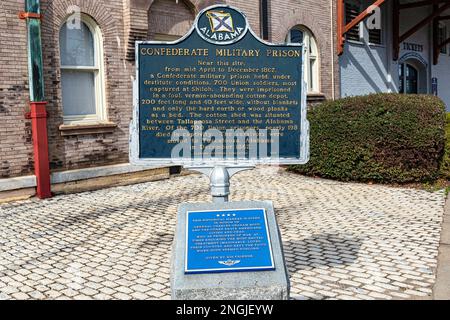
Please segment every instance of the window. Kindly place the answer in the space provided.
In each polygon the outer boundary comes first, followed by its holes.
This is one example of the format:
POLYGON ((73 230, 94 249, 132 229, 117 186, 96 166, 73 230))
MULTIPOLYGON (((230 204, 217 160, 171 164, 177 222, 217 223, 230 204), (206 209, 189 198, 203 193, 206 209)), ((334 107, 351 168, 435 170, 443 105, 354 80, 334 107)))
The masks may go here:
MULTIPOLYGON (((346 39, 356 41, 365 41, 370 44, 383 45, 383 33, 381 28, 372 28, 369 23, 368 19, 366 18, 366 23, 361 22, 355 26, 346 33, 346 39)), ((362 11, 364 9, 368 8, 374 1, 361 0, 346 0, 345 5, 345 24, 348 24, 354 20, 362 11)), ((383 18, 380 16, 381 20, 383 18)))
MULTIPOLYGON (((439 24, 438 33, 438 43, 440 44, 444 43, 447 39, 447 29, 445 25, 443 24, 439 24)), ((440 53, 445 54, 447 53, 447 46, 444 46, 440 48, 440 53)))
POLYGON ((303 43, 307 50, 305 61, 305 70, 304 79, 307 83, 308 93, 320 93, 319 84, 319 71, 318 50, 317 45, 315 39, 312 34, 309 30, 301 26, 297 26, 291 29, 287 37, 287 43, 303 43))
POLYGON ((383 43, 382 29, 371 29, 367 28, 367 30, 369 38, 369 43, 371 44, 382 45, 383 43))
MULTIPOLYGON (((361 6, 359 2, 360 1, 349 1, 345 2, 345 24, 349 23, 360 14, 361 6)), ((360 29, 360 24, 357 24, 351 29, 346 33, 346 39, 349 40, 359 41, 361 40, 360 29)))
POLYGON ((97 24, 88 16, 82 15, 82 20, 78 27, 73 27, 65 23, 60 30, 60 50, 61 68, 62 98, 64 121, 65 124, 88 123, 94 123, 106 120, 105 103, 103 65, 102 42, 101 32, 97 24))
POLYGON ((382 43, 382 33, 380 29, 372 29, 368 31, 369 33, 369 43, 372 44, 376 44, 381 45, 382 43))

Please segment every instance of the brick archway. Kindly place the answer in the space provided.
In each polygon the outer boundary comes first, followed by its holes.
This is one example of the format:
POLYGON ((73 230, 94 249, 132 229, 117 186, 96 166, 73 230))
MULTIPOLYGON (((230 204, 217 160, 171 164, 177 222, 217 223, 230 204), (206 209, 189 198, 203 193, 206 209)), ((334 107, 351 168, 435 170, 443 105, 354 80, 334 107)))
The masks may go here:
POLYGON ((47 6, 42 8, 44 18, 42 27, 43 31, 56 30, 59 32, 61 26, 72 13, 71 7, 78 7, 81 13, 87 14, 93 18, 99 26, 105 39, 114 39, 117 34, 117 25, 119 25, 118 21, 116 21, 108 8, 103 5, 99 2, 94 2, 87 0, 79 0, 75 1, 67 0, 57 0, 49 2, 47 6), (51 13, 51 20, 47 14, 47 13, 51 13), (49 19, 51 23, 47 23, 49 19))
POLYGON ((308 29, 312 34, 316 41, 319 55, 319 87, 321 92, 328 91, 328 88, 325 88, 324 82, 328 77, 329 70, 333 67, 329 55, 331 44, 331 39, 327 36, 329 33, 323 31, 323 26, 320 26, 315 19, 316 15, 308 10, 303 9, 301 10, 294 10, 282 16, 276 24, 278 27, 273 31, 272 40, 275 43, 283 43, 286 41, 286 37, 291 29, 296 26, 302 26, 308 29))
MULTIPOLYGON (((127 61, 134 61, 135 57, 135 42, 148 39, 148 30, 149 28, 148 13, 155 0, 125 0, 124 20, 125 40, 125 53, 127 61)), ((199 11, 199 7, 202 6, 204 1, 200 0, 179 0, 191 10, 194 16, 199 11)))
POLYGON ((172 0, 153 0, 148 12, 148 21, 147 26, 148 30, 147 39, 154 40, 156 36, 163 37, 157 40, 170 40, 165 38, 166 36, 170 37, 172 36, 179 37, 183 36, 191 29, 196 16, 196 10, 192 3, 188 1, 183 1, 179 0, 178 4, 172 0))
POLYGON ((301 25, 305 27, 310 30, 317 41, 319 46, 319 50, 321 51, 327 47, 325 45, 329 44, 329 39, 327 39, 322 35, 321 28, 316 22, 313 14, 305 10, 296 10, 288 14, 281 19, 279 21, 276 25, 278 26, 273 33, 273 41, 276 43, 280 43, 285 42, 289 30, 298 25, 301 25))

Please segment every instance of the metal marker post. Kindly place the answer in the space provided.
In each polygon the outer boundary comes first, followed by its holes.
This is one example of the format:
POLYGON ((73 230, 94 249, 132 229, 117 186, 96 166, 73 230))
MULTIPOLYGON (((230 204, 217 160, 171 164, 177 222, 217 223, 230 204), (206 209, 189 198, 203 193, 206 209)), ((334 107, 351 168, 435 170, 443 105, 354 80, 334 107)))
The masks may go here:
POLYGON ((186 166, 185 168, 189 170, 198 172, 204 174, 209 177, 210 181, 211 191, 212 198, 214 203, 224 203, 229 201, 230 187, 230 181, 231 177, 240 172, 256 168, 253 166, 221 166, 201 166, 197 167, 193 166, 186 166))

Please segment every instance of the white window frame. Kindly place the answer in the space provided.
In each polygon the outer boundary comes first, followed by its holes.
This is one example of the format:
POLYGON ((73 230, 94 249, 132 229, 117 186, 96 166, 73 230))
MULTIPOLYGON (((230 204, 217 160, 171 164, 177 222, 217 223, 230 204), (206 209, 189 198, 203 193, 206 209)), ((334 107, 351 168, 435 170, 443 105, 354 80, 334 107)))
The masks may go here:
MULTIPOLYGON (((94 74, 94 79, 95 87, 94 89, 96 113, 87 115, 63 115, 64 124, 72 125, 83 124, 92 124, 105 122, 107 120, 106 103, 105 78, 104 73, 104 63, 103 42, 103 38, 101 30, 97 23, 90 17, 82 13, 81 20, 89 29, 93 37, 94 53, 94 66, 63 66, 61 61, 60 69, 70 71, 92 71, 94 74)), ((64 108, 64 100, 62 103, 64 108)))
POLYGON ((298 25, 291 28, 288 33, 286 41, 287 43, 291 43, 291 30, 297 30, 303 32, 303 43, 306 48, 305 67, 305 73, 303 77, 307 84, 307 94, 320 94, 320 60, 318 49, 317 42, 315 38, 309 29, 301 25, 298 25), (314 62, 314 66, 315 67, 311 68, 311 63, 312 59, 314 62), (313 79, 312 84, 310 80, 312 75, 313 79))

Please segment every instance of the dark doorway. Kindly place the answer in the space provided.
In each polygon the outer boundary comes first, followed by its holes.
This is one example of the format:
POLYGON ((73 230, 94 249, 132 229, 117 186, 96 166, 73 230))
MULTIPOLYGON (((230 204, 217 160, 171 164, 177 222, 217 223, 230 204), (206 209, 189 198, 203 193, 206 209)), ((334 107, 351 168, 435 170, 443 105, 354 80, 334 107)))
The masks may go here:
POLYGON ((413 94, 417 94, 418 92, 418 70, 414 67, 411 65, 407 63, 403 63, 399 65, 399 76, 400 82, 399 91, 400 93, 413 94))

